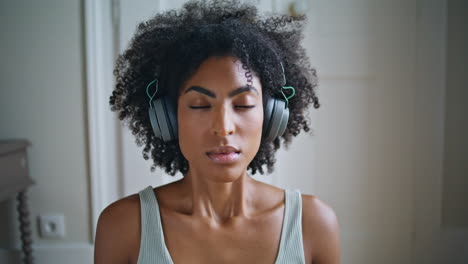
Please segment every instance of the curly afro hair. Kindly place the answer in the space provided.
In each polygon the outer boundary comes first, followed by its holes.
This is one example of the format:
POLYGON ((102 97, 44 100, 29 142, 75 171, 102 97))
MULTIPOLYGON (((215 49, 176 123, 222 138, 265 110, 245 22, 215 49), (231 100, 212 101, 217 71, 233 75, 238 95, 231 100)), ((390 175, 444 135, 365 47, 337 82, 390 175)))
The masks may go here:
POLYGON ((231 0, 227 1, 188 2, 179 10, 173 10, 160 14, 147 21, 140 24, 128 48, 118 57, 114 71, 116 78, 116 86, 110 98, 111 110, 117 112, 119 119, 124 121, 136 137, 137 146, 143 146, 143 157, 147 160, 151 157, 154 162, 151 168, 151 172, 158 166, 164 168, 167 174, 174 175, 179 171, 184 175, 189 169, 189 163, 182 154, 177 140, 165 142, 154 135, 148 115, 149 99, 146 93, 146 86, 157 77, 159 84, 158 96, 166 95, 177 104, 178 92, 182 85, 209 56, 233 56, 240 60, 247 71, 246 78, 251 80, 252 72, 259 77, 262 86, 264 105, 269 95, 282 98, 280 91, 284 83, 282 63, 288 86, 295 86, 296 94, 289 102, 290 115, 285 133, 269 142, 262 138, 258 152, 247 168, 254 174, 258 171, 264 175, 263 165, 266 165, 268 173, 273 172, 275 160, 274 154, 280 147, 282 137, 285 147, 289 145, 293 136, 297 136, 302 131, 310 132, 309 120, 304 115, 311 103, 318 109, 320 105, 315 92, 317 81, 316 71, 311 67, 304 48, 300 45, 303 35, 305 16, 270 15, 264 18, 258 14, 256 7, 231 0))

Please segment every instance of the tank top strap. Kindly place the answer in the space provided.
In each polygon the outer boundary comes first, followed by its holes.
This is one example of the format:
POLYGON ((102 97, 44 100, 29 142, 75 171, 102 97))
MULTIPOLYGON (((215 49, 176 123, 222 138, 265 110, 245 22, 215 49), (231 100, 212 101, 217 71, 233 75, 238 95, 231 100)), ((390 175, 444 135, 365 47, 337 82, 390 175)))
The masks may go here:
POLYGON ((285 189, 285 208, 282 233, 280 243, 280 249, 276 263, 276 264, 297 263, 305 263, 305 259, 303 246, 302 229, 302 201, 301 192, 298 190, 291 190, 285 189))
POLYGON ((173 264, 169 253, 164 241, 164 236, 161 221, 159 208, 157 200, 151 185, 146 188, 139 192, 141 211, 141 238, 139 254, 137 263, 141 264, 152 263, 173 264))

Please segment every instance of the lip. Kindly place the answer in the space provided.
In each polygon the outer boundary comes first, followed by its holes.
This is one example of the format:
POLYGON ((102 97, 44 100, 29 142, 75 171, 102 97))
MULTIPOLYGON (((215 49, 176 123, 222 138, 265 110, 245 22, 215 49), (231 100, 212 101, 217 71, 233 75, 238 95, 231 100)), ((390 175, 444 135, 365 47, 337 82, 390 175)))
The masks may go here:
POLYGON ((210 159, 216 163, 221 164, 228 164, 236 162, 239 158, 240 157, 240 153, 238 152, 231 152, 229 153, 217 153, 219 154, 213 153, 207 153, 207 155, 210 159))
POLYGON ((228 145, 224 146, 218 146, 214 148, 207 152, 207 154, 226 154, 234 152, 239 153, 240 151, 236 148, 232 146, 228 145))
POLYGON ((206 153, 209 158, 216 163, 221 164, 228 164, 236 162, 240 157, 240 151, 236 148, 232 146, 218 146, 206 153))

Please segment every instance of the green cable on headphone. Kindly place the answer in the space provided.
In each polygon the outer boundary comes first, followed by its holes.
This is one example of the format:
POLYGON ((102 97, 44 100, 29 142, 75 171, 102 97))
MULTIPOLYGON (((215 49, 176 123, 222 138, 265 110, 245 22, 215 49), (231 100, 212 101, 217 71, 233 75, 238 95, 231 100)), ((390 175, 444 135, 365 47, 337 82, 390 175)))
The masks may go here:
POLYGON ((290 86, 283 86, 286 85, 286 80, 284 68, 282 63, 280 61, 280 63, 282 70, 284 82, 282 88, 281 92, 283 96, 285 99, 286 103, 285 107, 287 108, 288 107, 289 99, 290 99, 295 96, 295 91, 294 87, 290 86), (283 91, 284 90, 292 90, 292 94, 288 97, 287 98, 283 91))
POLYGON ((146 92, 149 98, 150 98, 149 102, 150 104, 150 108, 151 106, 151 102, 158 91, 158 81, 159 80, 155 79, 149 83, 146 88, 146 92), (150 96, 149 92, 149 89, 152 84, 155 83, 156 81, 156 89, 152 96, 151 94, 150 96))

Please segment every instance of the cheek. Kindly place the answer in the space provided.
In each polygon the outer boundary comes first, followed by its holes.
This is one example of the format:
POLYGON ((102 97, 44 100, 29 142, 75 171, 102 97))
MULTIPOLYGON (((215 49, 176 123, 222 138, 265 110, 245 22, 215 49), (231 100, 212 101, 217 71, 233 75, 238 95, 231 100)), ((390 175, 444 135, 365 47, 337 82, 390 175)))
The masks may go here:
POLYGON ((263 108, 260 107, 253 110, 246 115, 242 120, 242 127, 252 132, 252 131, 256 131, 260 130, 261 133, 261 131, 263 123, 263 108))
POLYGON ((178 116, 177 116, 179 132, 182 133, 187 130, 186 129, 186 128, 191 126, 191 121, 192 123, 193 119, 187 117, 187 114, 180 110, 178 112, 178 116))
POLYGON ((184 135, 192 138, 196 136, 200 135, 206 131, 208 123, 207 122, 207 118, 200 115, 192 114, 194 113, 189 111, 191 110, 181 110, 183 111, 178 111, 178 123, 179 135, 184 135))

